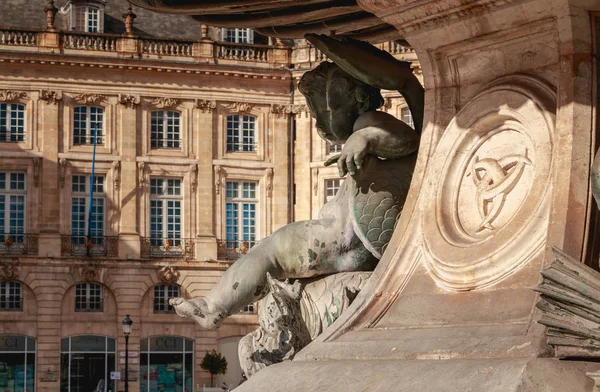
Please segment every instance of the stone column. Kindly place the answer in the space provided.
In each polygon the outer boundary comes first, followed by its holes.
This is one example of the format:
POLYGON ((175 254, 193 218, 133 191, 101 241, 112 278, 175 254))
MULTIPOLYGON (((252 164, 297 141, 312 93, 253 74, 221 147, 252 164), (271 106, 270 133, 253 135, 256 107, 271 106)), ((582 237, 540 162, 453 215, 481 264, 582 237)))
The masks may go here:
POLYGON ((197 147, 198 167, 198 184, 205 184, 209 186, 197 186, 197 195, 196 200, 197 204, 196 251, 196 259, 201 261, 206 259, 217 260, 217 245, 215 235, 214 212, 216 195, 213 164, 212 163, 214 155, 213 150, 213 130, 219 129, 213 124, 216 120, 213 111, 216 106, 216 101, 198 99, 196 102, 195 116, 194 141, 197 147))
POLYGON ((289 197, 289 150, 290 152, 289 138, 290 114, 286 113, 280 114, 271 114, 272 120, 273 147, 272 160, 274 166, 272 173, 267 172, 265 177, 267 190, 267 197, 270 198, 272 208, 271 219, 271 225, 269 234, 290 222, 290 203, 292 203, 289 197))
POLYGON ((139 230, 137 164, 136 162, 137 152, 137 135, 138 131, 137 114, 137 108, 140 101, 140 96, 119 95, 119 100, 118 113, 119 119, 117 123, 119 127, 118 134, 120 137, 119 148, 121 153, 120 182, 120 192, 121 198, 120 203, 119 258, 139 258, 140 252, 139 230))
POLYGON ((294 221, 311 219, 312 214, 311 209, 313 194, 311 184, 311 172, 310 163, 312 160, 312 156, 311 152, 313 139, 319 139, 318 135, 313 135, 314 130, 311 125, 312 117, 305 112, 300 112, 295 117, 294 168, 295 197, 294 214, 294 221))
POLYGON ((58 152, 59 134, 59 114, 61 93, 44 91, 40 98, 46 102, 41 102, 38 109, 40 111, 38 128, 41 132, 42 160, 41 192, 43 196, 42 201, 40 224, 39 256, 59 257, 61 253, 60 224, 60 198, 58 152))

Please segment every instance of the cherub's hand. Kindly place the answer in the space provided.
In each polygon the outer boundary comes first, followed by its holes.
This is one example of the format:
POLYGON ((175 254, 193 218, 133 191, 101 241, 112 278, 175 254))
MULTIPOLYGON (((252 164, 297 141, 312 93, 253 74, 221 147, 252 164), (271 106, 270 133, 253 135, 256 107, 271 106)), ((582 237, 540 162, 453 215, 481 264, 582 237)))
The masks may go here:
POLYGON ((365 156, 369 150, 369 143, 367 138, 361 134, 353 133, 347 140, 341 153, 329 159, 325 162, 325 166, 328 166, 336 162, 337 162, 340 177, 345 176, 347 172, 351 175, 355 175, 358 170, 360 170, 362 164, 365 156))

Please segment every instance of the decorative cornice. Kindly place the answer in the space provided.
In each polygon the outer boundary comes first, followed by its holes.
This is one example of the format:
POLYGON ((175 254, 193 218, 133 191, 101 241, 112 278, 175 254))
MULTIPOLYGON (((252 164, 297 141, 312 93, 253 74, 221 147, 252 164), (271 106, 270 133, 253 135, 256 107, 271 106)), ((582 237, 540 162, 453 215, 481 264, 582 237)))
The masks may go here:
POLYGON ((216 107, 216 101, 212 100, 208 100, 196 99, 195 102, 195 107, 199 109, 204 113, 211 113, 216 107))
POLYGON ((163 97, 157 97, 153 99, 152 104, 158 108, 163 109, 171 109, 175 107, 180 104, 180 99, 175 98, 163 97))
POLYGON ((12 90, 0 90, 0 102, 4 102, 19 101, 19 100, 27 98, 27 94, 24 92, 12 90))
POLYGON ((141 100, 139 95, 127 95, 119 94, 118 97, 118 103, 126 107, 133 109, 138 105, 139 105, 141 100))
POLYGON ((250 103, 242 102, 232 102, 230 103, 224 103, 223 105, 227 110, 228 111, 234 113, 249 113, 254 109, 255 105, 250 103))
POLYGON ((176 284, 180 276, 180 272, 176 267, 170 266, 165 266, 157 270, 157 275, 159 280, 162 284, 169 285, 176 284))
POLYGON ((115 161, 112 163, 113 177, 113 181, 115 190, 119 190, 121 181, 120 176, 120 169, 121 165, 120 161, 115 161))
POLYGON ((74 97, 75 100, 83 104, 88 105, 98 104, 104 101, 106 98, 105 96, 100 94, 86 93, 82 93, 80 94, 76 94, 74 97))
POLYGON ((197 180, 198 166, 197 164, 194 164, 190 165, 190 174, 191 182, 190 180, 191 188, 191 193, 195 193, 197 189, 197 180))
POLYGON ((41 166, 41 158, 39 157, 34 157, 33 160, 33 171, 34 185, 36 188, 39 187, 40 172, 41 166))
POLYGON ((63 158, 60 158, 59 160, 60 176, 60 184, 61 188, 64 188, 65 184, 66 177, 66 173, 67 159, 63 158))
POLYGON ((60 100, 62 100, 63 96, 62 91, 58 90, 59 91, 49 90, 40 90, 40 99, 47 102, 48 104, 57 105, 60 100))

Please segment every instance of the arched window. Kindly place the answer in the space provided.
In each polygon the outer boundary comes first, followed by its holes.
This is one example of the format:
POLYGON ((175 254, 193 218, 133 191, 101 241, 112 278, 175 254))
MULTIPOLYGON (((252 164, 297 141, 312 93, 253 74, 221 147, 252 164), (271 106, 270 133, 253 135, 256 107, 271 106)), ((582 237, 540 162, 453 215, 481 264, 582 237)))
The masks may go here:
POLYGON ((154 313, 174 313, 175 311, 173 307, 169 303, 169 299, 172 298, 180 297, 180 287, 177 285, 166 285, 163 284, 154 286, 154 313))
POLYGON ((94 131, 96 131, 97 144, 101 145, 104 143, 103 132, 103 124, 104 110, 102 107, 88 106, 78 106, 74 108, 73 127, 73 141, 74 145, 90 145, 94 143, 94 131))
POLYGON ((179 149, 181 144, 180 123, 180 112, 174 111, 157 110, 151 112, 151 148, 168 148, 179 149))
POLYGON ((99 385, 103 386, 99 389, 104 392, 111 391, 116 391, 114 381, 110 379, 110 372, 115 371, 116 363, 116 340, 110 337, 95 335, 81 335, 79 336, 66 337, 61 340, 61 378, 60 392, 79 392, 96 391, 99 385))
POLYGON ((228 152, 233 152, 237 151, 250 152, 256 151, 256 134, 255 127, 256 119, 254 116, 244 115, 236 115, 227 115, 227 138, 226 143, 228 152))
POLYGON ((25 106, 21 104, 11 103, 0 103, 0 142, 21 142, 25 141, 25 120, 24 116, 25 112, 25 106))
POLYGON ((35 392, 35 369, 36 341, 33 337, 14 335, 0 335, 0 390, 15 391, 22 391, 35 392))
POLYGON ((168 391, 193 391, 193 372, 194 366, 193 362, 194 350, 194 345, 193 340, 174 336, 156 336, 158 337, 145 338, 140 341, 140 392, 152 392, 161 390, 168 391))

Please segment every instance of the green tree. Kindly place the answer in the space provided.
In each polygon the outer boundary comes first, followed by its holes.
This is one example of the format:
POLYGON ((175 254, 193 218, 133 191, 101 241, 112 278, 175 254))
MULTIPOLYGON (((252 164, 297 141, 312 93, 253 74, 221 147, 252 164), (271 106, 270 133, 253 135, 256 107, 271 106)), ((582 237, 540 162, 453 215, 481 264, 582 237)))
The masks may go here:
POLYGON ((227 370, 227 361, 225 357, 220 353, 213 349, 211 352, 207 352, 204 357, 200 366, 204 370, 211 374, 211 387, 215 386, 214 385, 214 375, 219 374, 226 374, 227 370))

